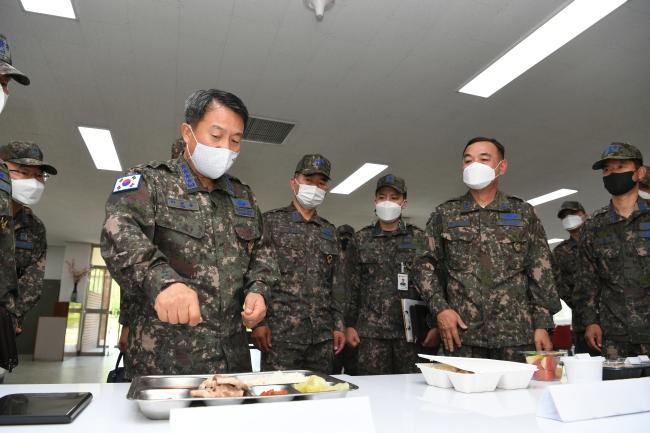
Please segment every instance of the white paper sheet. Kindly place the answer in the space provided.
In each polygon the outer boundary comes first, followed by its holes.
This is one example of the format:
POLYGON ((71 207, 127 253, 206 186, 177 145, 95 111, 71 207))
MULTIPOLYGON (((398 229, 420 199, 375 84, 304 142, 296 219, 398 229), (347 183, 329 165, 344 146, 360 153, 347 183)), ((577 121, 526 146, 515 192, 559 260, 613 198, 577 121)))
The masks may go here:
POLYGON ((541 397, 538 407, 537 416, 567 422, 600 418, 644 412, 650 412, 650 377, 635 379, 615 380, 591 383, 556 385, 548 386, 541 397))
POLYGON ((250 433, 254 431, 263 431, 267 433, 286 433, 290 431, 302 431, 312 433, 331 433, 339 429, 334 420, 344 420, 345 430, 357 433, 376 433, 373 421, 368 397, 346 397, 329 399, 247 404, 173 409, 170 414, 170 433, 184 433, 196 431, 215 431, 233 433, 250 433))

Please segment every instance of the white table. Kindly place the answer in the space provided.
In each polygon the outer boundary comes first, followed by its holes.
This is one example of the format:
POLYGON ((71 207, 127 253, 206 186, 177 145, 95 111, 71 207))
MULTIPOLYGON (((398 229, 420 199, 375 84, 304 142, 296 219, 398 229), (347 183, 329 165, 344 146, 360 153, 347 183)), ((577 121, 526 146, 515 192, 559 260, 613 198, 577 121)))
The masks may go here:
MULTIPOLYGON (((409 375, 341 377, 359 386, 360 390, 349 393, 348 396, 366 396, 370 398, 372 415, 377 433, 470 432, 529 433, 536 432, 561 433, 565 432, 578 433, 619 433, 650 432, 650 413, 621 416, 583 422, 565 423, 535 417, 537 404, 546 384, 533 381, 528 389, 508 391, 499 390, 490 393, 468 394, 428 386, 420 374, 409 375)), ((33 392, 91 392, 94 400, 71 425, 8 427, 0 430, 16 432, 77 432, 90 433, 169 432, 168 421, 151 421, 141 415, 136 403, 125 399, 129 384, 60 384, 30 385, 0 385, 0 395, 33 392)), ((333 428, 332 432, 345 432, 345 425, 333 428)), ((255 424, 250 432, 260 431, 259 425, 255 424)), ((300 413, 296 413, 297 419, 293 420, 298 425, 300 413)), ((334 418, 328 415, 329 422, 334 418)))

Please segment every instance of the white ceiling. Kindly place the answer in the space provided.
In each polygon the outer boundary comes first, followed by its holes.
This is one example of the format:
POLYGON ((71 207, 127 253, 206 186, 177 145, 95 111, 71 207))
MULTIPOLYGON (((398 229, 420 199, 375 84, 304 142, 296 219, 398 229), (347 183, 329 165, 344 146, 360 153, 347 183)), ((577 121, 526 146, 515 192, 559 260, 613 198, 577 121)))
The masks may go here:
MULTIPOLYGON (((339 182, 366 161, 389 164, 389 171, 406 178, 409 188, 409 217, 422 226, 435 205, 464 191, 459 174, 463 144, 475 135, 495 136, 506 145, 510 168, 501 185, 504 191, 527 199, 564 187, 580 190, 574 197, 591 210, 606 204, 607 196, 599 176, 589 168, 606 144, 614 140, 628 140, 648 155, 650 135, 650 1, 632 0, 487 100, 457 93, 456 89, 565 4, 565 0, 339 0, 319 23, 300 0, 76 0, 77 21, 25 13, 17 0, 0 0, 0 31, 9 37, 15 64, 33 80, 29 87, 10 84, 11 97, 0 119, 0 143, 13 139, 36 140, 60 174, 48 182, 45 197, 34 209, 45 222, 51 245, 68 241, 97 242, 103 218, 103 206, 118 173, 96 170, 75 126, 81 125, 111 128, 123 168, 148 160, 167 159, 171 142, 178 136, 185 98, 195 89, 215 87, 238 93, 254 115, 294 121, 297 125, 285 146, 246 143, 232 173, 251 185, 263 210, 285 205, 290 199, 287 181, 302 153, 321 152, 332 160, 334 184, 339 182)), ((358 229, 372 220, 373 181, 349 196, 329 195, 319 212, 336 224, 350 223, 358 229)), ((537 206, 549 238, 566 236, 554 214, 560 201, 537 206)))

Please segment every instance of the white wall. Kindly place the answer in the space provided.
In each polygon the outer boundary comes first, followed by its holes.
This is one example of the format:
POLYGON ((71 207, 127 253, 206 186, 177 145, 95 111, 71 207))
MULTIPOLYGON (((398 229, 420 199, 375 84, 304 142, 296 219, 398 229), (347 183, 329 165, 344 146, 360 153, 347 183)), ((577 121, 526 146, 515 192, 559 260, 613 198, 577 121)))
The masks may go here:
MULTIPOLYGON (((74 285, 72 277, 68 269, 67 262, 74 260, 75 269, 79 269, 90 266, 90 261, 92 245, 87 243, 66 243, 62 263, 61 286, 59 296, 59 301, 64 302, 69 302, 74 285)), ((83 298, 88 283, 88 279, 86 275, 79 283, 77 289, 78 295, 77 302, 83 302, 83 298)))
POLYGON ((65 246, 48 246, 47 253, 47 259, 45 271, 44 279, 59 280, 61 279, 62 275, 64 259, 65 246))

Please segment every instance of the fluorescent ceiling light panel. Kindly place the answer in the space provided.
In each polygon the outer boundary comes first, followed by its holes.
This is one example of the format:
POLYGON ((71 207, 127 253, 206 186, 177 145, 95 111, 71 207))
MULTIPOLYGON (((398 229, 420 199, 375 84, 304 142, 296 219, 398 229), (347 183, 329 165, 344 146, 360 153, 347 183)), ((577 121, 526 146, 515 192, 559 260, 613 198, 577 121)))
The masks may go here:
POLYGON ((583 32, 626 2, 628 0, 575 0, 489 66, 472 80, 461 88, 459 92, 487 98, 583 32))
POLYGON ((122 169, 110 131, 106 129, 93 128, 80 126, 78 129, 85 143, 97 169, 103 170, 122 171, 122 169))
POLYGON ((578 192, 577 190, 567 189, 560 189, 555 191, 529 200, 527 202, 533 206, 537 206, 537 205, 555 200, 578 192))
POLYGON ((334 188, 330 193, 339 194, 344 194, 346 195, 351 193, 367 182, 378 174, 385 170, 388 166, 382 164, 366 163, 358 169, 351 175, 334 188))
POLYGON ((76 19, 76 15, 74 9, 70 0, 20 0, 25 11, 55 16, 72 19, 76 19))
POLYGON ((547 241, 549 245, 550 245, 562 242, 565 239, 556 238, 552 238, 547 241))

